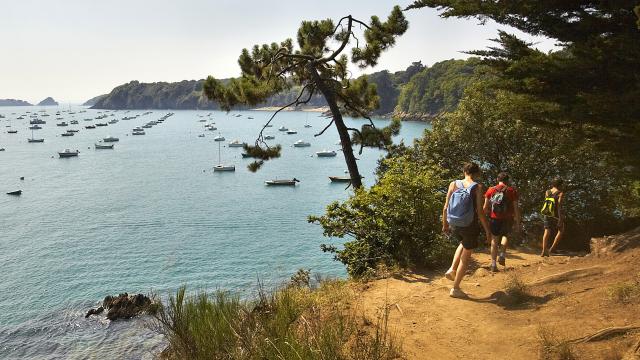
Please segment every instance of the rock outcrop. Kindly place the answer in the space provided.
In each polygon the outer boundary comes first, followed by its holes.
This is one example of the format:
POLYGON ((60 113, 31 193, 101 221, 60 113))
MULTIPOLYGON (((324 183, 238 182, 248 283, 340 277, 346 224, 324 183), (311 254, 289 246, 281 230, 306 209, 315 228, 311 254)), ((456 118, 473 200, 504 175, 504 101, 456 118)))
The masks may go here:
POLYGON ((128 319, 143 313, 154 313, 156 309, 156 304, 148 297, 142 294, 131 295, 124 293, 117 296, 107 296, 103 301, 103 307, 108 311, 106 316, 109 320, 128 319))

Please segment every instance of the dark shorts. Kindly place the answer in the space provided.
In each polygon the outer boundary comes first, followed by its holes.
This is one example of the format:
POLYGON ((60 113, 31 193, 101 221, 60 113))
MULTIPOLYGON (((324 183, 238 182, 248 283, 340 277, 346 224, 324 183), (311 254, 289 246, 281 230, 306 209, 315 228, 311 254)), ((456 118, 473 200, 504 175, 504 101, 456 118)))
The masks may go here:
POLYGON ((493 236, 506 236, 510 234, 512 230, 513 226, 513 219, 496 219, 490 218, 490 226, 491 232, 493 236))
POLYGON ((558 219, 553 217, 547 216, 545 216, 543 217, 544 229, 548 229, 554 231, 556 231, 558 228, 558 219))
POLYGON ((472 250, 478 247, 478 237, 480 233, 480 228, 477 224, 473 224, 466 227, 457 227, 451 226, 451 235, 455 240, 463 245, 464 249, 472 250))

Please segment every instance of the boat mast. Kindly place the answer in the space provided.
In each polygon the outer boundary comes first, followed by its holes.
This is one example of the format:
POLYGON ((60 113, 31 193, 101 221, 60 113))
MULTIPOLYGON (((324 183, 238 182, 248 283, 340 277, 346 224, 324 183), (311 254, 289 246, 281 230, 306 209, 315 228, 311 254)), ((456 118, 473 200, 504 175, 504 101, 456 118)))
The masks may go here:
POLYGON ((221 163, 221 141, 218 141, 219 147, 219 166, 221 163))

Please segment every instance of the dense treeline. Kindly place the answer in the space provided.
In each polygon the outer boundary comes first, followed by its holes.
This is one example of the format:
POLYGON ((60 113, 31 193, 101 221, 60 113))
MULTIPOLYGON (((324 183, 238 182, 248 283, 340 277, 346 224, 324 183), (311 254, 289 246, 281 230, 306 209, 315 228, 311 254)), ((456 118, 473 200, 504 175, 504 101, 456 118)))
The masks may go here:
MULTIPOLYGON (((466 60, 446 60, 427 67, 420 62, 414 62, 404 70, 395 72, 385 70, 366 75, 368 81, 376 85, 378 96, 380 97, 379 106, 372 114, 379 116, 397 116, 401 118, 418 119, 429 119, 442 112, 454 109, 461 97, 466 86, 477 78, 478 59, 472 58, 466 60)), ((202 96, 202 88, 204 80, 187 80, 174 83, 161 82, 153 83, 142 83, 134 81, 116 87, 109 94, 101 95, 87 101, 84 105, 108 109, 220 109, 219 105, 214 101, 210 101, 202 96)), ((268 98, 268 99, 259 105, 272 107, 285 105, 293 102, 300 92, 300 87, 294 86, 268 98)), ((327 105, 323 97, 315 93, 306 106, 322 107, 327 105)))
POLYGON ((309 218, 322 226, 325 236, 347 238, 343 246, 323 245, 323 249, 345 264, 351 276, 371 275, 382 264, 392 266, 438 266, 449 260, 451 246, 441 229, 441 209, 449 182, 462 176, 462 164, 470 160, 482 165, 484 184, 493 185, 499 172, 507 171, 520 193, 520 203, 531 244, 540 241, 541 217, 539 213, 544 193, 553 178, 565 179, 566 236, 560 247, 588 249, 590 237, 622 231, 640 222, 640 156, 640 114, 637 99, 640 89, 640 7, 633 1, 608 2, 524 1, 511 3, 490 1, 420 0, 411 8, 430 7, 438 9, 443 17, 476 17, 482 21, 490 19, 535 35, 545 35, 559 41, 560 50, 543 53, 510 33, 499 32, 496 47, 469 52, 481 56, 463 63, 437 64, 413 77, 402 88, 397 108, 424 109, 437 104, 429 113, 442 112, 433 120, 433 127, 412 145, 389 146, 389 155, 380 162, 374 187, 357 191, 348 200, 330 204, 323 216, 309 218), (461 98, 443 96, 457 93, 461 98), (433 76, 439 81, 428 81, 433 76))

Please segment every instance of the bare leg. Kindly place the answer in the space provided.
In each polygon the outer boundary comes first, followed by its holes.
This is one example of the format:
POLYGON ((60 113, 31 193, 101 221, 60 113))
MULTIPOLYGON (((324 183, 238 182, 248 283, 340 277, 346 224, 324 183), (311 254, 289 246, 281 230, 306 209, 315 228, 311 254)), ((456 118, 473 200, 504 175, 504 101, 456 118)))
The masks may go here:
POLYGON ((506 253, 508 246, 508 240, 507 236, 503 236, 502 238, 501 245, 502 246, 501 251, 502 253, 506 253))
POLYGON ((462 251, 463 251, 463 247, 462 244, 459 244, 458 248, 457 248, 453 258, 452 264, 450 269, 448 270, 452 270, 455 271, 457 268, 459 264, 462 251))
POLYGON ((491 257, 492 263, 493 265, 496 261, 498 254, 498 248, 500 244, 500 238, 497 236, 492 236, 491 247, 491 257))
POLYGON ((547 246, 549 242, 551 233, 549 229, 545 229, 544 232, 543 236, 542 251, 541 256, 544 256, 547 250, 547 246))
POLYGON ((463 249, 460 258, 460 262, 457 271, 456 276, 453 287, 456 289, 460 289, 460 284, 466 272, 469 262, 469 260, 474 250, 463 249))
POLYGON ((562 238, 564 233, 563 229, 558 229, 558 230, 552 245, 549 250, 549 253, 553 252, 562 238))

